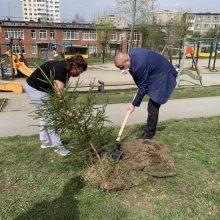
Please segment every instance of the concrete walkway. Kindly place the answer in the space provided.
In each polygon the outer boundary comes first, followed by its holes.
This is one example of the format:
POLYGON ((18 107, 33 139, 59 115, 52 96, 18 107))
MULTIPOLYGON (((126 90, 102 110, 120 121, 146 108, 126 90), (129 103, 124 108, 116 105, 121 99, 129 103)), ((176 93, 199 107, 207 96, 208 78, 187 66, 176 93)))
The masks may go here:
MULTIPOLYGON (((19 94, 6 93, 4 97, 8 96, 9 100, 8 104, 2 113, 0 111, 0 137, 3 137, 19 135, 23 136, 37 134, 39 129, 37 125, 38 125, 38 120, 33 120, 33 117, 29 115, 35 108, 30 104, 26 94, 19 94)), ((161 106, 159 121, 171 119, 195 118, 197 117, 220 116, 220 96, 216 97, 198 98, 185 99, 171 100, 166 104, 161 106)), ((106 113, 109 118, 109 120, 113 122, 113 125, 121 125, 126 113, 127 109, 128 104, 109 104, 106 109, 106 113)), ((147 107, 147 103, 143 102, 140 107, 136 108, 135 112, 131 114, 128 120, 127 124, 131 125, 132 124, 145 123, 147 115, 146 109, 147 107)))
MULTIPOLYGON (((34 107, 30 103, 26 93, 20 94, 0 92, 0 98, 7 98, 9 99, 8 103, 3 112, 0 112, 0 137, 20 135, 32 135, 38 133, 38 121, 30 117, 30 113, 34 111, 34 107)), ((170 100, 166 104, 161 106, 159 120, 177 119, 201 117, 215 116, 220 115, 220 97, 210 97, 206 98, 198 98, 188 99, 170 100)), ((80 78, 83 82, 83 83, 88 85, 93 80, 97 83, 98 79, 108 83, 132 83, 133 81, 130 74, 125 75, 121 74, 114 66, 113 64, 107 64, 103 65, 92 65, 80 78)), ((113 125, 121 125, 126 113, 128 104, 109 104, 106 109, 106 113, 113 125)), ((136 108, 135 112, 129 117, 127 124, 132 124, 145 123, 147 116, 147 103, 143 102, 139 108, 136 108)), ((203 65, 202 77, 204 86, 216 85, 220 85, 220 71, 215 73, 209 72, 206 73, 207 69, 203 65)), ((71 78, 71 83, 74 84, 76 79, 71 78)), ((19 80, 23 85, 25 81, 23 78, 19 80)), ((207 61, 201 60, 205 65, 207 61)), ((191 82, 189 86, 194 85, 191 82)), ((187 65, 191 65, 190 61, 187 65)))

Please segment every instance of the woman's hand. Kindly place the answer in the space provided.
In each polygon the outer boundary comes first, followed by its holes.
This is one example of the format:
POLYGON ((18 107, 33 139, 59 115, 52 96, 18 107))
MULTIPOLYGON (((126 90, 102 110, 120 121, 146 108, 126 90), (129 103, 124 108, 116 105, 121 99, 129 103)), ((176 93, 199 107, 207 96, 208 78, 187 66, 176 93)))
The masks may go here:
POLYGON ((54 86, 55 90, 59 97, 60 95, 61 97, 61 94, 64 88, 64 83, 58 80, 54 80, 54 86))

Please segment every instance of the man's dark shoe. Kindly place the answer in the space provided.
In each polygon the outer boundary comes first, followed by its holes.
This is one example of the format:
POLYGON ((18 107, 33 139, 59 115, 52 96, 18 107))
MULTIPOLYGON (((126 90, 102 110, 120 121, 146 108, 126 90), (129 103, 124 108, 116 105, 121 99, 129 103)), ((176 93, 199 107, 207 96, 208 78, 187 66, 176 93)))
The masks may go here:
POLYGON ((153 137, 154 136, 146 132, 144 132, 142 133, 138 136, 138 139, 152 139, 153 137))

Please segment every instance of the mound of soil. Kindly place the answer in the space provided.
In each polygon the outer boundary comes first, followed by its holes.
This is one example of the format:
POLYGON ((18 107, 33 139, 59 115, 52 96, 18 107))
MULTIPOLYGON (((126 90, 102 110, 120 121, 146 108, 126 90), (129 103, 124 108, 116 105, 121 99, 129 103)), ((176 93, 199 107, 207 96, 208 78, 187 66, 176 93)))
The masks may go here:
POLYGON ((147 172, 147 176, 155 178, 166 177, 170 177, 174 176, 171 171, 174 166, 174 161, 170 155, 169 149, 164 144, 150 140, 133 140, 122 145, 121 149, 123 153, 122 161, 115 161, 110 157, 103 158, 91 166, 90 166, 85 175, 85 179, 88 184, 101 188, 104 191, 113 191, 126 190, 131 188, 140 184, 140 180, 136 178, 135 171, 143 171, 147 172))
POLYGON ((125 143, 121 146, 121 150, 123 151, 123 160, 124 160, 130 164, 132 169, 135 170, 150 170, 151 168, 158 167, 162 167, 166 168, 173 167, 174 165, 174 161, 170 155, 170 152, 166 145, 163 144, 152 140, 142 140, 138 139, 140 140, 135 140, 125 143))

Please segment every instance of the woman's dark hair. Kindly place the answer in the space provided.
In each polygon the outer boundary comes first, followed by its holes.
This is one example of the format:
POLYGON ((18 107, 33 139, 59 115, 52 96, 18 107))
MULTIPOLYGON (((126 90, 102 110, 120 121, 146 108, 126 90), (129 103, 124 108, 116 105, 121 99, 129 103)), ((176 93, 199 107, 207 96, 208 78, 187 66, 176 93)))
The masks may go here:
POLYGON ((69 70, 73 67, 82 68, 84 72, 87 68, 87 63, 84 58, 80 55, 79 55, 66 59, 64 65, 67 70, 69 70))

